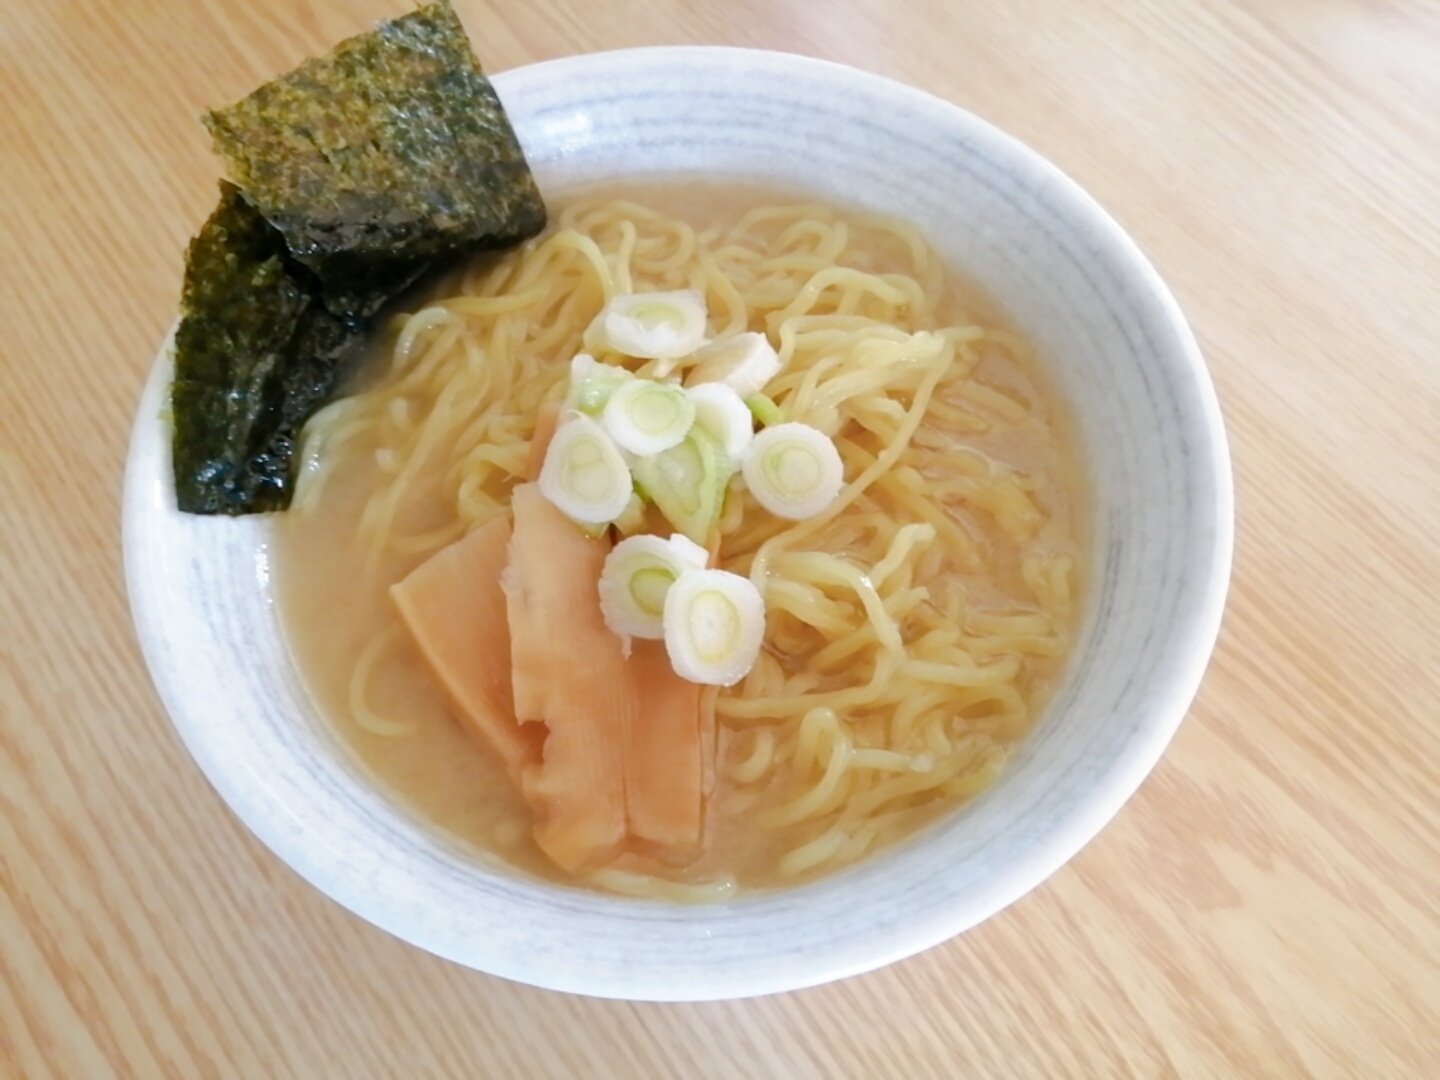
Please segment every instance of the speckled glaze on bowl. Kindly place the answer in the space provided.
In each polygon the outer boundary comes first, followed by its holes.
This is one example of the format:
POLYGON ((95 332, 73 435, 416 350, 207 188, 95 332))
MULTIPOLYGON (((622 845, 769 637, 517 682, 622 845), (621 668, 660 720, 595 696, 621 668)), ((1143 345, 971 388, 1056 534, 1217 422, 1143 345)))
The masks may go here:
POLYGON ((809 887, 695 908, 608 898, 545 885, 462 856, 450 843, 396 808, 351 765, 303 690, 282 640, 269 586, 268 521, 186 517, 175 510, 164 412, 169 359, 158 359, 139 408, 125 483, 124 538, 127 581, 140 641, 162 700, 189 750, 229 806, 264 843, 317 888, 380 928, 462 965, 538 986, 607 997, 667 1000, 730 998, 804 987, 874 968, 937 944, 987 918, 1043 881, 1104 826, 1152 768, 1191 703, 1216 638, 1229 573, 1233 507, 1228 457, 1218 404, 1195 342, 1170 294, 1132 242, 1076 185, 1026 147, 962 110, 910 88, 843 67, 782 54, 714 48, 658 48, 575 57, 508 72, 494 79, 543 187, 672 173, 763 181, 911 219, 947 259, 974 277, 1036 342, 1073 408, 1092 473, 1094 549, 1089 606, 1071 672, 1039 726, 992 789, 909 844, 809 887))

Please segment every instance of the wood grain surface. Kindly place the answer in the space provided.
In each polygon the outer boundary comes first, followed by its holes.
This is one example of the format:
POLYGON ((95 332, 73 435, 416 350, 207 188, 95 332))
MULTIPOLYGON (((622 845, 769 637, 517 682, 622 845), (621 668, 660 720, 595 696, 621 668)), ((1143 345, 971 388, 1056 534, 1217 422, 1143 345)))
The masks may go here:
POLYGON ((724 43, 799 51, 899 78, 976 111, 1038 148, 1088 188, 1148 251, 1190 315, 1215 376, 1233 440, 1239 499, 1238 550, 1231 600, 1217 655, 1199 698, 1162 764, 1113 825, 1050 882, 982 927, 912 960, 840 984, 767 999, 689 1006, 608 1003, 535 991, 462 970, 383 935, 304 885, 238 826, 189 761, 156 701, 132 635, 120 571, 118 507, 126 439, 143 376, 176 307, 184 243, 213 203, 217 169, 196 115, 398 9, 398 0, 5 0, 0 26, 0 1074, 16 1077, 1257 1077, 1440 1077, 1440 95, 1440 9, 1434 2, 1315 0, 1066 3, 1061 0, 728 0, 459 0, 457 5, 492 71, 572 53, 652 43, 724 43))

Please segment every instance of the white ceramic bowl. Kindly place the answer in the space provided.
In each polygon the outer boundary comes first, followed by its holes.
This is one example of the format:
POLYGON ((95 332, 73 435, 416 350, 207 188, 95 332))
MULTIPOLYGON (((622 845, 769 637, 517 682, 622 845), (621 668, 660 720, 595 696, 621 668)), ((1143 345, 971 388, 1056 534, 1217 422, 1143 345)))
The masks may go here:
POLYGON ((792 55, 714 48, 657 48, 575 57, 508 72, 494 79, 543 189, 583 181, 675 173, 757 180, 909 218, 945 257, 978 280, 1037 344, 1074 409, 1093 480, 1095 540, 1088 611, 1070 673, 1044 719, 994 787, 911 843, 809 887, 702 908, 613 899, 534 883, 478 866, 392 804, 350 765, 302 689, 281 638, 269 585, 267 520, 190 518, 175 511, 163 408, 170 370, 162 354, 144 391, 131 447, 123 505, 126 573, 139 638, 161 697, 187 747, 228 805, 265 844, 312 884, 365 919, 422 948, 480 970, 543 987, 611 997, 675 1000, 725 998, 799 988, 874 968, 932 946, 982 921, 1039 884, 1100 830, 1151 770, 1190 704, 1214 644, 1227 585, 1232 539, 1232 487, 1220 411, 1197 347, 1171 295, 1133 243, 1072 181, 1018 142, 954 106, 881 78, 792 55))

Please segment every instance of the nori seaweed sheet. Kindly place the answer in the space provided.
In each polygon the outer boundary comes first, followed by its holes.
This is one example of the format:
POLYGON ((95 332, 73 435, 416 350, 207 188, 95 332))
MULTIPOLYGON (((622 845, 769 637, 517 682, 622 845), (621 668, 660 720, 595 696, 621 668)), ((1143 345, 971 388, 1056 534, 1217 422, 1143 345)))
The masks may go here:
POLYGON ((337 312, 371 314, 380 304, 372 287, 377 278, 394 284, 419 275, 430 260, 464 250, 510 247, 544 228, 545 208, 518 141, 454 11, 444 2, 429 5, 340 44, 329 54, 308 61, 236 103, 204 117, 229 176, 261 214, 284 235, 291 254, 314 271, 325 285, 325 302, 337 312))
POLYGON ((222 182, 220 204, 188 247, 181 320, 175 339, 175 373, 172 385, 173 465, 178 506, 182 511, 205 514, 236 514, 285 509, 292 495, 294 453, 302 424, 330 395, 349 369, 346 360, 357 353, 367 327, 363 319, 338 317, 317 300, 321 286, 312 273, 289 256, 282 237, 230 184, 222 182))
POLYGON ((508 119, 472 53, 462 26, 447 3, 436 3, 361 35, 205 118, 234 184, 222 183, 220 205, 190 245, 175 353, 173 460, 178 506, 186 512, 236 514, 285 509, 293 493, 295 445, 305 421, 338 389, 376 313, 425 275, 445 269, 462 253, 508 248, 538 233, 546 223, 545 208, 508 119))

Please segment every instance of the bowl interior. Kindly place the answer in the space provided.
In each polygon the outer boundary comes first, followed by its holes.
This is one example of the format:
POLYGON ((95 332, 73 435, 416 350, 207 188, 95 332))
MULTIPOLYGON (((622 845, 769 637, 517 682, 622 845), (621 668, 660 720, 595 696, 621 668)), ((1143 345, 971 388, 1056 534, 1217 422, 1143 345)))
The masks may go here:
POLYGON ((1072 408, 1093 480, 1093 548, 1088 609, 1071 671, 1041 723, 991 790, 909 843, 838 875, 796 890, 699 908, 619 900, 538 884, 474 860, 398 810, 357 773, 309 702, 283 644, 269 586, 267 521, 192 518, 175 512, 164 410, 170 370, 162 352, 140 405, 127 473, 124 536, 128 585, 140 640, 162 699, 189 750, 237 816, 298 873, 358 915, 423 948, 483 971, 541 986, 604 996, 650 999, 720 998, 792 989, 872 968, 930 946, 977 923, 1041 882, 1099 830, 1148 773, 1187 709, 1213 645, 1228 576, 1232 513, 1228 462, 1216 399, 1190 333, 1163 284, 1120 229, 1070 181, 1026 148, 967 113, 909 88, 837 66, 780 54, 725 49, 667 48, 582 56, 507 72, 494 79, 543 188, 668 174, 758 181, 904 217, 920 227, 943 256, 978 282, 1037 345, 1072 408))

